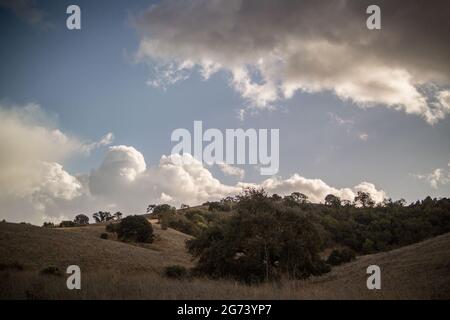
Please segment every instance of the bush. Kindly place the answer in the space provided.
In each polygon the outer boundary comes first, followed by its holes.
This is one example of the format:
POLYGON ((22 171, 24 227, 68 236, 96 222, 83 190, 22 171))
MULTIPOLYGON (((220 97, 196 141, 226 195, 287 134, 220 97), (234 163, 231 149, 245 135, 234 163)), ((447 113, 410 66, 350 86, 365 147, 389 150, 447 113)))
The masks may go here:
POLYGON ((56 227, 54 223, 50 222, 44 222, 42 226, 43 227, 48 228, 52 228, 56 227))
POLYGON ((338 250, 339 249, 334 249, 329 256, 327 260, 327 263, 334 266, 349 262, 355 259, 356 257, 355 253, 351 249, 345 248, 344 249, 338 250))
POLYGON ((102 233, 100 236, 101 239, 108 239, 108 234, 106 233, 102 233))
POLYGON ((41 274, 46 275, 62 276, 62 274, 60 270, 57 267, 51 266, 45 268, 40 271, 41 274))
POLYGON ((145 217, 137 215, 132 216, 128 216, 121 220, 122 221, 118 224, 117 231, 118 238, 123 241, 141 242, 146 243, 151 243, 153 240, 153 228, 151 224, 145 217))
POLYGON ((59 225, 60 228, 64 228, 75 227, 79 226, 74 222, 72 221, 62 221, 59 225))
POLYGON ((166 267, 164 272, 165 276, 169 278, 180 279, 186 278, 188 274, 188 270, 184 267, 179 265, 174 265, 166 267))
POLYGON ((111 223, 107 225, 106 224, 105 230, 108 232, 113 233, 117 233, 117 231, 119 227, 119 223, 111 223))
POLYGON ((197 237, 187 242, 188 250, 198 261, 194 272, 217 278, 231 278, 248 283, 258 283, 263 281, 278 280, 283 273, 291 278, 299 279, 306 278, 312 275, 319 275, 330 270, 318 255, 321 245, 321 240, 318 232, 313 223, 297 208, 291 208, 276 203, 267 197, 264 191, 256 190, 247 190, 240 196, 236 205, 237 213, 208 228, 197 237))
POLYGON ((159 219, 161 227, 162 230, 166 230, 168 229, 171 218, 171 213, 168 211, 160 214, 160 218, 159 219))

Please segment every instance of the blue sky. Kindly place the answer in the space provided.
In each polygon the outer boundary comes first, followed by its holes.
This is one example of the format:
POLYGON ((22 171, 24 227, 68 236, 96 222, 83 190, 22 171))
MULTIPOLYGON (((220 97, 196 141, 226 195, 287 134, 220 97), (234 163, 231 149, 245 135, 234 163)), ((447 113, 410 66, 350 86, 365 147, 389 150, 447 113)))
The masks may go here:
MULTIPOLYGON (((133 25, 132 16, 138 16, 151 5, 152 1, 77 1, 82 13, 82 30, 68 31, 65 26, 67 1, 37 1, 34 7, 45 12, 43 23, 31 23, 6 6, 0 6, 0 24, 2 47, 0 54, 0 100, 3 108, 36 103, 63 133, 84 142, 96 141, 110 131, 114 134, 114 145, 132 146, 142 153, 148 166, 157 165, 162 155, 168 155, 174 144, 170 140, 170 133, 177 128, 192 129, 194 120, 202 120, 205 128, 280 128, 280 177, 287 178, 295 173, 310 179, 319 179, 336 188, 352 187, 365 180, 385 191, 388 196, 412 201, 430 195, 434 197, 449 196, 450 186, 445 180, 433 188, 425 176, 441 167, 447 175, 450 159, 449 141, 450 133, 450 117, 445 117, 432 125, 419 115, 407 113, 378 104, 364 109, 351 99, 342 99, 328 89, 310 93, 298 89, 292 98, 275 100, 272 109, 256 108, 247 113, 243 121, 237 117, 239 110, 249 105, 249 101, 231 86, 229 73, 225 68, 205 80, 195 71, 189 71, 189 78, 162 89, 149 86, 147 82, 151 76, 152 62, 134 60, 135 55, 139 48, 142 30, 133 25)), ((72 175, 87 173, 101 165, 108 148, 104 146, 87 155, 77 155, 64 161, 64 169, 72 175)), ((258 183, 266 179, 250 166, 245 166, 245 182, 258 183)), ((217 167, 209 169, 224 185, 237 183, 236 177, 225 176, 217 167)))

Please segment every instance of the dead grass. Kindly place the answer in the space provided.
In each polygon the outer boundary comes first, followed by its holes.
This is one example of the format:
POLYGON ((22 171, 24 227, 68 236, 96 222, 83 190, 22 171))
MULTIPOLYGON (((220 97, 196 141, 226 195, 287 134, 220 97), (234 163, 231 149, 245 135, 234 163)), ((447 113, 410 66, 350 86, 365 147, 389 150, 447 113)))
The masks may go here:
POLYGON ((104 226, 94 226, 61 230, 47 229, 23 225, 1 223, 0 228, 0 265, 24 265, 24 270, 6 269, 0 272, 0 299, 186 299, 450 299, 450 233, 420 243, 388 252, 360 257, 354 262, 334 268, 332 272, 322 277, 313 278, 307 281, 294 281, 284 280, 279 283, 248 287, 232 281, 203 279, 183 280, 168 279, 161 276, 163 267, 174 264, 191 266, 192 262, 184 247, 184 242, 188 236, 171 229, 163 231, 155 224, 155 231, 161 238, 147 248, 138 247, 111 240, 100 240, 100 235, 104 230, 104 226), (69 291, 66 287, 66 276, 39 275, 39 269, 54 265, 64 271, 68 264, 78 264, 82 271, 82 290, 69 291), (382 272, 382 289, 378 291, 371 291, 366 288, 366 267, 372 264, 380 265, 382 272))

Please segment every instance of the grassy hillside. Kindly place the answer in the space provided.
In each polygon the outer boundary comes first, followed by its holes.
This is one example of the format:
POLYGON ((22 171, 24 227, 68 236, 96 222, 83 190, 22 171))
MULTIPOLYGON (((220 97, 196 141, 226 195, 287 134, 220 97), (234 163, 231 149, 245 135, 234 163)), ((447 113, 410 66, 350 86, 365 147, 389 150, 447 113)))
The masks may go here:
POLYGON ((450 298, 450 233, 409 246, 387 252, 359 257, 356 261, 333 269, 329 274, 304 281, 295 281, 285 280, 278 283, 250 287, 230 281, 220 280, 199 279, 179 281, 165 278, 162 274, 163 267, 174 264, 193 265, 184 247, 184 241, 190 237, 171 229, 163 231, 154 223, 154 228, 158 238, 154 243, 143 247, 123 243, 113 240, 101 240, 100 235, 104 230, 104 226, 98 225, 78 228, 50 229, 18 224, 0 223, 0 298, 35 298, 39 299, 78 298, 117 299, 315 299, 421 299, 450 298), (42 275, 38 271, 50 266, 55 266, 64 271, 69 264, 78 264, 82 271, 82 291, 70 291, 65 288, 66 276, 42 275), (366 290, 366 267, 372 264, 380 265, 382 272, 382 288, 379 292, 366 290))
POLYGON ((101 233, 105 233, 105 225, 99 225, 71 228, 58 228, 52 229, 20 224, 0 223, 0 263, 9 264, 17 262, 25 266, 27 270, 40 270, 49 266, 64 267, 71 264, 78 264, 83 271, 94 272, 100 269, 105 270, 132 272, 140 271, 144 272, 155 271, 159 272, 165 265, 178 264, 189 266, 191 262, 190 257, 184 248, 184 242, 191 237, 175 230, 170 229, 162 231, 159 225, 153 224, 157 238, 154 243, 138 246, 112 240, 104 240, 100 238, 101 233))

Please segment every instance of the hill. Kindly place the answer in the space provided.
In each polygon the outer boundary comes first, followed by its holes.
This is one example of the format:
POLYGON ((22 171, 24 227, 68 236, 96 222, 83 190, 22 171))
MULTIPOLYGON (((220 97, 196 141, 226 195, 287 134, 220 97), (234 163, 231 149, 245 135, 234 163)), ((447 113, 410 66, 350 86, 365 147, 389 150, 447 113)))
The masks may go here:
POLYGON ((161 230, 158 224, 153 224, 158 239, 152 244, 139 246, 118 242, 113 239, 107 240, 100 239, 100 234, 104 232, 104 226, 98 225, 76 228, 50 229, 20 224, 0 223, 0 298, 34 298, 58 299, 62 298, 133 299, 309 299, 450 299, 450 233, 418 243, 387 252, 357 257, 357 261, 333 268, 331 273, 305 281, 296 281, 284 280, 278 283, 251 287, 224 280, 195 279, 182 281, 169 279, 162 276, 164 266, 176 264, 191 266, 192 262, 184 246, 184 242, 191 237, 173 229, 161 230), (66 267, 71 264, 80 265, 82 272, 82 291, 68 291, 65 285, 66 277, 64 273, 66 267), (378 291, 369 291, 366 287, 366 267, 372 264, 380 265, 382 273, 382 289, 378 291), (64 275, 42 275, 39 271, 50 266, 58 267, 64 275))

